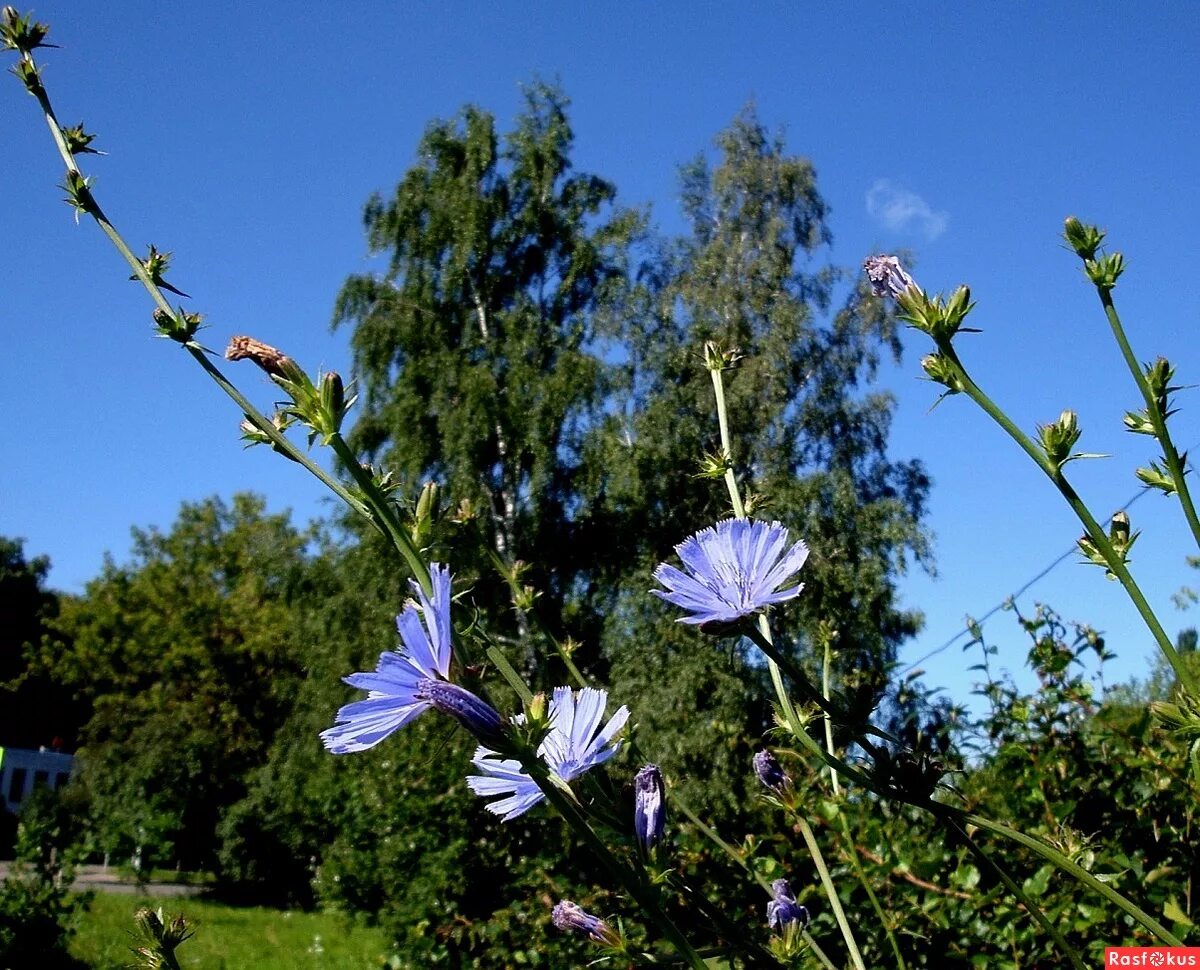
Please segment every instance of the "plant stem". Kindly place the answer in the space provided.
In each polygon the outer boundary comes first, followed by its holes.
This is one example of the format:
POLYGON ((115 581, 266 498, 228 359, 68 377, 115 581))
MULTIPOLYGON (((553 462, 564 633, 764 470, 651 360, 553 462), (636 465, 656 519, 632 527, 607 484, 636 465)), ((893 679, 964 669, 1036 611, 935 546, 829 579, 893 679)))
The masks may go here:
MULTIPOLYGON (((350 507, 361 514, 368 514, 363 502, 309 457, 276 428, 272 422, 251 404, 208 358, 206 350, 195 341, 189 341, 184 347, 210 377, 238 406, 255 427, 268 436, 276 447, 311 473, 350 507)), ((103 211, 93 194, 89 193, 88 212, 129 266, 158 308, 173 316, 174 311, 162 291, 149 275, 143 263, 137 258, 103 211)), ((38 102, 66 169, 82 178, 82 173, 68 147, 45 88, 39 83, 32 92, 38 102)), ((32 56, 25 52, 22 56, 30 65, 34 63, 32 56)))
POLYGON ((1097 292, 1116 341, 1146 404, 1146 410, 1154 428, 1155 436, 1163 450, 1163 456, 1175 485, 1176 491, 1194 539, 1200 547, 1200 521, 1186 482, 1181 458, 1170 436, 1166 421, 1167 416, 1161 411, 1147 379, 1135 356, 1113 302, 1110 290, 1097 286, 1097 292))
MULTIPOLYGON (((937 347, 955 365, 966 394, 1017 443, 1056 486, 1085 527, 1136 607, 1184 685, 1192 682, 1153 611, 1108 538, 1059 469, 1051 466, 1049 460, 972 379, 947 340, 937 347)), ((766 616, 759 616, 757 630, 750 629, 747 634, 766 655, 775 693, 793 737, 826 765, 883 797, 898 798, 939 817, 948 810, 928 801, 918 802, 897 791, 889 790, 814 741, 801 723, 780 675, 780 665, 784 665, 803 694, 829 714, 827 698, 813 688, 806 677, 775 648, 766 616)), ((998 822, 968 814, 963 818, 1026 846, 1117 905, 1157 936, 1172 946, 1183 945, 1160 924, 1127 899, 1050 846, 998 822)), ((718 370, 712 372, 722 449, 732 467, 732 451, 725 413, 725 389, 718 370)), ((734 512, 744 517, 745 510, 732 469, 727 467, 725 478, 734 512)), ((875 750, 865 743, 865 750, 875 750)))
POLYGON ((744 504, 740 495, 734 470, 730 435, 728 425, 726 401, 723 384, 722 370, 714 367, 710 371, 716 399, 717 414, 723 455, 726 464, 724 478, 729 492, 732 508, 737 518, 745 518, 746 514, 744 504))
POLYGON ((430 572, 410 536, 396 515, 394 507, 378 487, 369 471, 363 467, 340 433, 334 433, 328 436, 329 443, 347 471, 355 481, 373 513, 372 518, 407 562, 413 574, 427 594, 432 592, 430 572))
POLYGON ((1038 905, 1032 901, 1012 877, 979 846, 957 819, 949 815, 946 821, 965 841, 972 854, 998 877, 1012 895, 1019 901, 1038 924, 1053 940, 1060 950, 1070 961, 1075 970, 1086 970, 1074 949, 1068 943, 1058 930, 1049 920, 1038 905))
POLYGON ((866 970, 864 963, 835 887, 814 834, 807 821, 799 811, 793 811, 793 818, 805 841, 816 868, 853 963, 857 970, 866 970))
POLYGON ((839 970, 836 966, 818 945, 815 940, 807 930, 803 930, 802 936, 811 950, 823 967, 827 970, 839 970))
MULTIPOLYGON (((830 698, 831 660, 831 637, 827 634, 823 636, 824 644, 822 672, 822 695, 827 703, 830 698)), ((832 728, 832 721, 827 711, 824 716, 824 725, 827 749, 830 755, 835 755, 832 728)), ((840 794, 838 775, 835 769, 830 767, 830 776, 832 791, 835 796, 840 794)))
POLYGON ((687 938, 666 913, 653 889, 646 884, 641 871, 636 872, 621 864, 588 822, 573 800, 550 780, 544 763, 536 756, 530 757, 528 752, 521 752, 519 758, 525 771, 534 779, 548 800, 582 840, 594 853, 602 864, 659 927, 681 957, 695 970, 707 970, 707 963, 691 945, 687 938))
POLYGON ((884 912, 880 903, 867 878, 858 856, 845 814, 839 810, 838 817, 848 856, 859 880, 867 894, 877 917, 883 927, 894 954, 898 970, 907 970, 907 965, 892 926, 892 921, 884 912))
POLYGON ((1165 944, 1172 946, 1184 946, 1182 942, 1153 918, 1125 897, 1075 863, 1061 852, 1042 841, 1003 824, 972 813, 961 813, 960 818, 964 821, 1000 835, 1028 848, 1115 904, 1165 944))
POLYGON ((1083 525, 1088 536, 1102 554, 1109 569, 1122 585, 1164 654, 1182 685, 1195 692, 1193 679, 1121 557, 1113 547, 1107 535, 1062 473, 1024 432, 1019 429, 1012 421, 971 378, 948 340, 938 344, 938 349, 955 367, 964 392, 1020 446, 1047 476, 1063 496, 1083 525))
MULTIPOLYGON (((577 687, 582 688, 589 686, 588 682, 561 641, 552 633, 536 608, 529 610, 527 615, 532 616, 533 624, 555 649, 559 658, 577 687)), ((479 541, 480 548, 487 554, 497 573, 508 584, 514 605, 519 592, 511 571, 500 556, 485 539, 477 527, 474 531, 479 541)))

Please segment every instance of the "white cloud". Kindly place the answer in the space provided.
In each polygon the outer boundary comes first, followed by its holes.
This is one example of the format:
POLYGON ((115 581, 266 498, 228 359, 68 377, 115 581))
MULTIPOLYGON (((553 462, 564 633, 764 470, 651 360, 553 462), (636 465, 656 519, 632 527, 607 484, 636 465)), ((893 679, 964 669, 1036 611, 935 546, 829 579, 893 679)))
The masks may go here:
POLYGON ((936 211, 919 195, 886 179, 878 179, 866 193, 866 206, 868 214, 888 229, 894 231, 916 231, 921 233, 929 242, 942 234, 948 226, 949 216, 945 211, 936 211))

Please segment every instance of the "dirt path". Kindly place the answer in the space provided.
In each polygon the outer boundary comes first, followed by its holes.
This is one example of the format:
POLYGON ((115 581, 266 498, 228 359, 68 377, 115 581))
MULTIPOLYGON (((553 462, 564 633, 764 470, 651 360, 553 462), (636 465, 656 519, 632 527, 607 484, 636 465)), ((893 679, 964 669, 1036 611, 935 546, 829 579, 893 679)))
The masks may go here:
MULTIPOLYGON (((152 897, 176 897, 199 895, 206 887, 169 883, 148 883, 140 887, 134 882, 124 881, 114 868, 95 865, 85 865, 77 868, 73 887, 82 890, 93 890, 106 893, 147 896, 152 897)), ((7 877, 11 863, 0 861, 0 881, 7 877)))

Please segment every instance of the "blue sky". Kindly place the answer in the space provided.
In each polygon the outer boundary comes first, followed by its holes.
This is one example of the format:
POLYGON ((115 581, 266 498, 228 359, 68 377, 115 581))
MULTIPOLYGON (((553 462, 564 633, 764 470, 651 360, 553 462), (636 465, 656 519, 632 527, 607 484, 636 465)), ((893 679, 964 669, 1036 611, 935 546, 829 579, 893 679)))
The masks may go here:
MULTIPOLYGON (((676 170, 753 98, 766 125, 784 130, 789 150, 812 158, 831 211, 832 261, 853 266, 871 251, 910 248, 919 254, 918 280, 934 291, 968 281, 979 304, 961 351, 978 380, 1028 430, 1073 406, 1085 430, 1082 446, 1112 458, 1073 466, 1077 486, 1102 518, 1137 491, 1132 469, 1151 456, 1146 440, 1123 432, 1121 414, 1138 403, 1093 295, 1056 236, 1067 213, 1103 223, 1130 266, 1116 297, 1139 356, 1170 355, 1184 383, 1200 381, 1200 290, 1189 277, 1199 212, 1200 102, 1189 94, 1199 73, 1200 8, 1187 4, 539 4, 40 3, 36 9, 64 50, 44 52, 45 78, 64 123, 83 119, 109 157, 87 160, 99 199, 136 249, 150 242, 176 253, 173 277, 208 317, 210 346, 245 331, 284 348, 311 368, 347 369, 346 335, 327 329, 334 295, 345 276, 368 268, 359 210, 371 191, 390 189, 410 163, 424 124, 474 101, 507 122, 520 104, 520 84, 536 76, 560 80, 573 102, 577 167, 615 181, 624 204, 649 204, 662 230, 679 228, 676 170)), ((0 88, 0 161, 4 190, 0 316, 7 368, 0 390, 0 531, 53 558, 52 585, 75 591, 99 569, 105 549, 124 557, 130 524, 169 524, 181 501, 254 488, 302 519, 329 510, 318 484, 265 451, 241 451, 235 410, 177 349, 150 336, 148 301, 93 224, 75 225, 60 196, 61 171, 34 103, 11 77, 0 88)), ((1070 547, 1080 528, 1046 482, 969 402, 949 400, 930 413, 936 389, 917 379, 926 338, 909 332, 904 363, 882 375, 899 400, 892 445, 895 455, 922 457, 935 480, 929 523, 935 533, 939 576, 912 575, 902 584, 906 602, 926 612, 926 631, 904 653, 914 659, 953 636, 966 613, 981 614, 1070 547)), ((1027 593, 1105 631, 1119 656, 1109 679, 1143 674, 1154 647, 1117 587, 1072 560, 1027 593)), ((1154 494, 1134 506, 1135 570, 1171 632, 1200 618, 1176 611, 1169 595, 1192 578, 1188 532, 1174 505, 1154 494)), ((963 697, 971 680, 954 647, 928 663, 929 678, 963 697)), ((1018 670, 1025 650, 1010 619, 988 624, 1004 665, 1018 670)), ((1200 442, 1194 391, 1174 421, 1181 447, 1200 442)), ((236 374, 265 407, 272 388, 241 371, 236 374)))

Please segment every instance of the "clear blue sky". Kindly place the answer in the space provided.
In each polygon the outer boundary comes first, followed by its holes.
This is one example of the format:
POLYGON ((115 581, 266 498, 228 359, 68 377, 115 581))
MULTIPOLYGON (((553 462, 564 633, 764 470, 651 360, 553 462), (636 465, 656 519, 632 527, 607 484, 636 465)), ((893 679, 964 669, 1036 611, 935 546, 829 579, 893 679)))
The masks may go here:
MULTIPOLYGON (((425 123, 473 101, 508 121, 519 105, 519 84, 535 76, 560 80, 573 101, 577 166, 615 181, 626 204, 651 204, 660 228, 678 229, 676 170, 753 98, 765 123, 784 129, 789 149, 812 158, 832 213, 833 261, 852 265, 876 249, 913 248, 927 290, 971 283, 983 334, 963 339, 963 354, 979 380, 1029 430, 1069 406, 1080 411, 1085 448, 1113 458, 1074 467, 1077 485, 1102 517, 1137 491, 1132 469, 1151 455, 1146 441, 1123 432, 1121 414, 1138 403, 1093 295, 1056 236, 1067 213, 1103 223, 1130 264, 1117 296, 1139 356, 1170 355, 1184 384, 1200 381, 1193 233, 1200 222, 1200 101, 1190 94, 1200 73, 1200 8, 1191 4, 533 4, 499 3, 200 4, 39 2, 36 10, 64 50, 42 52, 46 81, 65 124, 83 119, 109 157, 86 160, 100 201, 137 249, 150 242, 176 253, 173 277, 208 317, 211 347, 242 331, 281 346, 308 366, 347 370, 346 335, 327 330, 333 298, 345 276, 368 267, 359 210, 372 190, 389 190, 408 166, 425 123)), ((254 488, 303 519, 328 509, 318 484, 264 450, 242 452, 234 409, 178 350, 150 335, 148 301, 93 224, 75 225, 60 196, 61 170, 33 100, 7 75, 0 87, 0 165, 4 189, 0 319, 6 368, 0 387, 0 533, 25 537, 28 553, 52 556, 52 585, 74 591, 98 571, 105 550, 124 558, 131 524, 167 526, 182 500, 254 488)), ((1031 465, 967 402, 950 399, 930 414, 936 388, 917 379, 926 338, 909 332, 905 364, 883 376, 900 401, 892 442, 895 455, 922 457, 935 480, 929 523, 935 532, 939 576, 907 578, 903 596, 927 615, 926 632, 904 651, 913 659, 955 634, 965 613, 982 613, 1071 546, 1080 528, 1031 465)), ((1153 647, 1119 590, 1094 568, 1065 563, 1027 595, 1104 629, 1121 658, 1111 671, 1121 678, 1144 672, 1153 647)), ((1187 530, 1171 502, 1153 495, 1135 505, 1135 569, 1171 632, 1200 618, 1174 610, 1169 594, 1191 579, 1187 530)), ((928 664, 931 680, 965 696, 968 662, 955 647, 928 664)), ((1009 619, 987 627, 1003 648, 1001 664, 1019 669, 1025 649, 1009 619)), ((1182 447, 1200 441, 1195 392, 1187 393, 1174 428, 1182 447)), ((264 406, 274 398, 269 384, 237 371, 264 406)))

